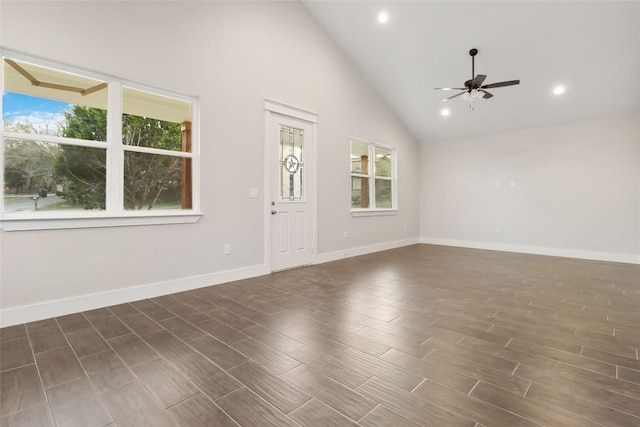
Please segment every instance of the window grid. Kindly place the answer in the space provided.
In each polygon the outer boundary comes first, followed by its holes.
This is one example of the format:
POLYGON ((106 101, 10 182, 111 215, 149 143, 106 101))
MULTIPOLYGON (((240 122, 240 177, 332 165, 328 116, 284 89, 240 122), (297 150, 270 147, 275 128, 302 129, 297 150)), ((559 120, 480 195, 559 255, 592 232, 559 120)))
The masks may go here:
POLYGON ((355 212, 364 211, 393 210, 397 208, 396 200, 395 177, 396 164, 395 148, 388 146, 352 138, 350 154, 351 163, 350 167, 351 193, 351 210, 355 212), (387 156, 387 171, 382 171, 382 161, 378 167, 375 159, 381 159, 387 156), (382 182, 388 183, 383 187, 382 182), (380 186, 375 185, 380 181, 380 186))
MULTIPOLYGON (((28 219, 88 217, 94 218, 101 215, 108 217, 124 213, 124 190, 125 172, 123 164, 126 152, 163 156, 181 159, 183 170, 188 164, 189 178, 189 200, 186 208, 183 200, 181 211, 194 211, 199 204, 197 174, 199 148, 196 140, 197 132, 197 104, 195 99, 156 89, 152 89, 139 85, 85 71, 74 70, 48 62, 26 57, 24 55, 1 51, 0 53, 3 59, 0 69, 0 87, 5 94, 5 59, 15 59, 39 67, 46 67, 58 73, 70 73, 102 80, 106 83, 107 98, 106 115, 106 141, 73 138, 57 135, 24 133, 5 130, 4 120, 0 134, 2 146, 0 148, 0 170, 4 177, 5 163, 5 148, 10 140, 26 141, 56 144, 60 147, 71 146, 105 150, 105 168, 106 172, 104 209, 87 211, 79 210, 68 211, 68 215, 64 211, 37 212, 6 212, 4 200, 5 192, 3 185, 3 196, 0 200, 0 219, 28 219), (178 100, 188 104, 190 112, 190 120, 188 127, 190 151, 180 151, 158 148, 126 145, 122 139, 122 117, 123 90, 124 86, 159 96, 178 100), (195 138, 191 142, 191 134, 195 138)), ((154 216, 162 212, 161 208, 147 214, 154 216)), ((146 215, 142 212, 127 212, 136 216, 146 215)), ((0 111, 4 112, 5 107, 0 99, 0 111)), ((183 123, 182 127, 183 133, 185 128, 183 123)), ((184 149, 184 135, 182 143, 184 149)))

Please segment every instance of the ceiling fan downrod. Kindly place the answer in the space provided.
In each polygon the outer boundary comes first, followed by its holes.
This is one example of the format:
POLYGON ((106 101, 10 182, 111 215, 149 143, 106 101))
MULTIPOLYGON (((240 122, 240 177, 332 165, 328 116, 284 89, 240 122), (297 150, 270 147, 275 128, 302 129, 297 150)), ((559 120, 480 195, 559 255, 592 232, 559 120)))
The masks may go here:
POLYGON ((475 76, 475 56, 477 55, 478 51, 478 50, 474 48, 470 50, 469 53, 472 58, 472 73, 471 80, 472 82, 475 76))

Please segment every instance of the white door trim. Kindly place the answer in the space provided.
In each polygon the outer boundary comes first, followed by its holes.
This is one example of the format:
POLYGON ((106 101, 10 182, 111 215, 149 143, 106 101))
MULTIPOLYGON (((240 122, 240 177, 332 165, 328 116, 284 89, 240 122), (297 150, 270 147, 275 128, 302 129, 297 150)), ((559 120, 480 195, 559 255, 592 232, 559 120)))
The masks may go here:
POLYGON ((317 114, 301 109, 283 104, 278 102, 265 99, 265 110, 276 113, 286 116, 291 117, 302 120, 312 123, 317 124, 318 121, 317 114))
POLYGON ((309 202, 311 206, 313 234, 312 253, 312 264, 315 264, 317 251, 317 218, 318 166, 317 151, 318 142, 317 135, 317 129, 318 117, 315 113, 274 101, 265 99, 264 104, 264 184, 263 192, 264 197, 264 242, 265 264, 270 272, 272 271, 271 252, 271 207, 270 203, 271 193, 271 161, 270 157, 271 149, 268 136, 269 128, 269 120, 272 114, 276 114, 304 121, 309 122, 312 128, 312 134, 313 142, 310 148, 311 149, 312 165, 314 172, 311 182, 308 183, 311 195, 309 202))

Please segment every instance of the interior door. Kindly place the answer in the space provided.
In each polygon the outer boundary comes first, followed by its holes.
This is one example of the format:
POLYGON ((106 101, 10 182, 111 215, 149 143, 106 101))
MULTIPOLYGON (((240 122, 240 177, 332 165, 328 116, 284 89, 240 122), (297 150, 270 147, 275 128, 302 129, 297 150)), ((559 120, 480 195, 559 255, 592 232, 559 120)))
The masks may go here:
POLYGON ((313 199, 310 194, 313 173, 312 149, 313 139, 313 124, 303 120, 278 114, 271 112, 269 116, 268 135, 269 140, 271 189, 269 209, 271 221, 270 243, 271 249, 271 270, 275 271, 313 264, 313 199))

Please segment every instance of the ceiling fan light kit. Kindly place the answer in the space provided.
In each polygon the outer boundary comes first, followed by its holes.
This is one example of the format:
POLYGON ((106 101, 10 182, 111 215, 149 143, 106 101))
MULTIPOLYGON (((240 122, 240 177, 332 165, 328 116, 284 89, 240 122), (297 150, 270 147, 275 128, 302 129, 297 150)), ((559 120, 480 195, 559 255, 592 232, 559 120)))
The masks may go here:
POLYGON ((472 59, 472 77, 464 83, 464 87, 458 88, 451 87, 435 88, 433 90, 460 90, 462 92, 444 99, 441 101, 445 102, 460 96, 469 103, 470 108, 473 110, 473 102, 481 98, 486 99, 492 98, 494 95, 485 89, 489 89, 515 85, 519 84, 520 80, 513 80, 494 83, 483 85, 484 82, 487 76, 481 74, 475 75, 475 57, 478 53, 477 49, 473 48, 468 52, 472 59))
POLYGON ((471 91, 466 91, 462 94, 462 98, 466 101, 469 102, 473 102, 478 99, 482 97, 483 95, 480 91, 476 89, 472 89, 471 91))

